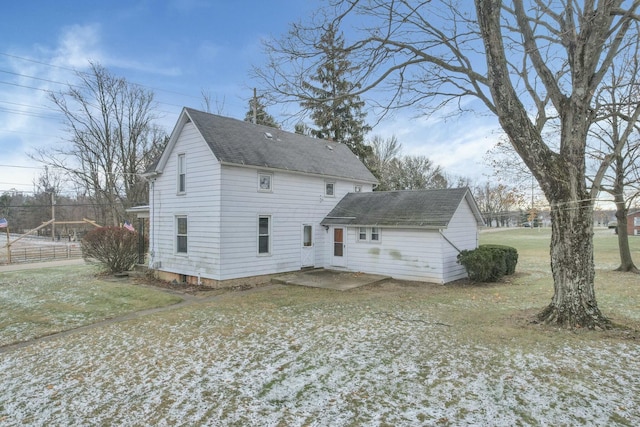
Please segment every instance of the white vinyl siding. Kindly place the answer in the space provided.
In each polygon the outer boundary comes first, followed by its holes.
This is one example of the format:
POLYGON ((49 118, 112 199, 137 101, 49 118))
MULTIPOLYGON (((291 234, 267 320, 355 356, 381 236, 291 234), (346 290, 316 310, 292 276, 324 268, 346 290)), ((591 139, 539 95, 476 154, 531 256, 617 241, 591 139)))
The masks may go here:
MULTIPOLYGON (((365 228, 367 240, 360 239, 363 227, 348 227, 346 241, 353 244, 347 244, 347 270, 379 274, 405 280, 412 280, 439 283, 445 283, 466 277, 466 271, 457 261, 458 250, 473 249, 478 245, 477 223, 470 207, 464 199, 451 219, 447 229, 442 230, 442 235, 438 229, 370 227, 365 228), (375 240, 376 228, 378 232, 378 241, 375 240)), ((325 244, 325 260, 331 254, 331 244, 325 244)))
POLYGON ((476 220, 468 203, 463 200, 450 221, 447 229, 443 230, 443 235, 449 240, 443 242, 444 276, 445 282, 461 279, 467 277, 464 267, 457 262, 458 250, 466 250, 478 248, 478 231, 476 220))
MULTIPOLYGON (((441 257, 442 246, 440 237, 436 231, 429 231, 422 229, 402 229, 384 228, 384 240, 379 242, 365 242, 350 245, 347 249, 348 253, 347 268, 351 271, 360 271, 388 276, 404 280, 414 280, 441 283, 443 268, 441 257)), ((354 241, 358 227, 351 227, 347 229, 348 241, 354 241)))
MULTIPOLYGON (((342 193, 335 192, 335 198, 325 198, 325 178, 280 171, 273 171, 273 182, 278 182, 271 193, 256 192, 256 168, 222 165, 221 230, 220 243, 224 249, 221 259, 221 280, 298 270, 301 266, 301 252, 303 244, 303 224, 319 224, 335 205, 355 184, 351 181, 336 180, 334 188, 338 191, 344 189, 342 193), (271 239, 270 256, 259 255, 257 249, 257 216, 271 214, 271 239)), ((311 241, 314 246, 323 249, 325 240, 330 239, 324 227, 311 227, 313 234, 311 241)), ((313 265, 324 265, 324 250, 316 250, 313 265)), ((363 190, 372 191, 372 186, 363 184, 363 190)))
POLYGON ((174 154, 170 155, 162 173, 157 177, 150 190, 151 254, 150 265, 159 265, 161 270, 185 275, 215 278, 219 273, 220 243, 220 165, 192 123, 187 123, 178 137, 173 153, 187 153, 188 165, 188 193, 176 197, 176 179, 178 175, 178 156, 174 154), (176 253, 176 216, 188 214, 188 254, 176 253))

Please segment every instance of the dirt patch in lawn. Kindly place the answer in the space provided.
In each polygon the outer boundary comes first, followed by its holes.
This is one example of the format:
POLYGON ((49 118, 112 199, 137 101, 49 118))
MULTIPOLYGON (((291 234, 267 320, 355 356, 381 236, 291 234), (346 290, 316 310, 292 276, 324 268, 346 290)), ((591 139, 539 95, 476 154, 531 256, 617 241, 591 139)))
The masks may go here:
POLYGON ((173 292, 180 294, 185 294, 200 297, 205 297, 218 295, 230 292, 246 291, 252 289, 265 286, 270 285, 270 282, 261 283, 257 285, 245 284, 240 284, 223 288, 215 288, 202 285, 184 283, 180 283, 176 281, 165 281, 155 278, 149 273, 144 275, 136 275, 126 278, 131 284, 156 288, 173 292))

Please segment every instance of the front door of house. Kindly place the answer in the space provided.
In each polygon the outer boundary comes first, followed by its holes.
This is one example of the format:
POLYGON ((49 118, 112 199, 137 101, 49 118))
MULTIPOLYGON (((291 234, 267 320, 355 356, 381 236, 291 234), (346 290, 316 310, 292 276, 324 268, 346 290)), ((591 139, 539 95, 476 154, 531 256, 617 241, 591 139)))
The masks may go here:
POLYGON ((346 258, 345 229, 343 228, 337 227, 333 229, 333 242, 332 265, 339 267, 346 267, 346 258))
POLYGON ((315 264, 315 248, 313 234, 313 226, 308 224, 302 224, 302 237, 301 260, 301 268, 309 267, 313 267, 315 264))

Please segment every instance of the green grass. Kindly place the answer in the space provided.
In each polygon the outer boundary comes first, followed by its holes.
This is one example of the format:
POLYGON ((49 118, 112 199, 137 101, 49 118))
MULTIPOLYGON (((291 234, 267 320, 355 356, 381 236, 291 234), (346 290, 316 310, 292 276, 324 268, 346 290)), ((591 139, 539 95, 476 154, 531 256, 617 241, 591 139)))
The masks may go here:
POLYGON ((145 309, 169 305, 181 301, 179 297, 167 294, 155 289, 132 285, 125 282, 96 277, 97 270, 94 266, 79 266, 51 268, 1 273, 0 279, 0 345, 6 345, 47 335, 89 324, 109 318, 145 309))
MULTIPOLYGON (((594 260, 596 271, 596 295, 601 311, 617 323, 626 324, 636 327, 640 319, 640 303, 638 299, 640 288, 640 276, 630 273, 623 273, 614 271, 619 264, 619 258, 617 236, 609 229, 601 228, 594 231, 594 260)), ((515 277, 505 279, 519 285, 533 287, 534 295, 529 296, 516 294, 516 298, 528 299, 536 295, 547 295, 547 303, 553 295, 553 280, 551 275, 549 250, 551 229, 547 228, 539 229, 520 228, 480 233, 480 244, 502 244, 515 247, 520 255, 515 277)), ((629 241, 631 251, 636 263, 640 263, 640 237, 630 236, 629 241)))

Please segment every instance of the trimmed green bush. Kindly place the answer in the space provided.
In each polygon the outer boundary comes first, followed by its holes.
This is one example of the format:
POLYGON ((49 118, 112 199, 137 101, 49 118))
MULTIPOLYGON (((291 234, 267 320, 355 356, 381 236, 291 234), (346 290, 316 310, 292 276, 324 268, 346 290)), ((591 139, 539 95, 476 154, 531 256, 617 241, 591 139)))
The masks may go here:
POLYGON ((517 250, 513 247, 502 245, 490 244, 486 244, 479 247, 488 248, 494 250, 501 251, 504 257, 506 265, 506 270, 505 275, 510 275, 514 274, 518 259, 518 254, 517 250))
POLYGON ((477 249, 471 250, 463 250, 458 256, 458 262, 464 266, 470 279, 477 282, 491 282, 496 281, 505 275, 509 275, 514 273, 518 257, 517 250, 511 247, 499 245, 481 245, 477 249))

